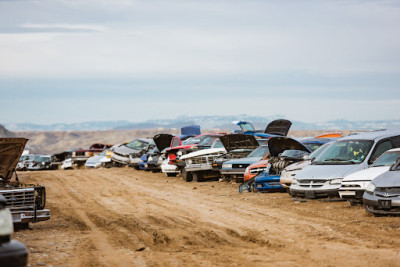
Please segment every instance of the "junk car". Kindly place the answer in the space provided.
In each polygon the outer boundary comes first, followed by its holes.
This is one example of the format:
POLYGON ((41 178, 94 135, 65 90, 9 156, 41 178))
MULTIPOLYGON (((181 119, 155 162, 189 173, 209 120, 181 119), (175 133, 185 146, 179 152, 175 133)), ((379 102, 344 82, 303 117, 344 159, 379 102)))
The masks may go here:
POLYGON ((12 216, 9 209, 7 207, 7 201, 0 193, 0 266, 20 267, 27 266, 28 260, 28 252, 26 247, 20 242, 15 240, 11 240, 11 235, 13 232, 13 223, 12 216))
POLYGON ((309 165, 297 173, 290 188, 290 194, 297 197, 310 198, 318 198, 322 197, 339 198, 338 191, 341 185, 343 178, 348 175, 357 171, 365 169, 372 165, 377 158, 386 151, 393 148, 400 147, 400 130, 377 130, 379 131, 366 132, 344 137, 334 142, 325 150, 309 165))
POLYGON ((253 178, 253 182, 249 181, 241 187, 253 186, 255 190, 262 192, 280 191, 284 191, 284 189, 280 183, 280 177, 282 172, 286 167, 295 162, 302 161, 310 154, 311 150, 301 143, 291 138, 285 137, 274 137, 269 140, 268 144, 270 152, 270 156, 269 163, 267 167, 264 171, 253 178))
POLYGON ((368 185, 363 195, 363 202, 365 206, 367 212, 371 213, 376 216, 385 215, 400 215, 400 159, 398 159, 396 163, 387 171, 378 176, 371 181, 368 185))
POLYGON ((16 176, 15 168, 28 139, 22 138, 0 138, 0 193, 7 199, 7 206, 11 211, 13 222, 14 224, 27 225, 31 222, 37 222, 51 219, 50 218, 50 210, 45 209, 46 201, 46 189, 44 186, 20 183, 17 174, 16 176), (12 180, 14 173, 16 178, 12 180))
POLYGON ((351 174, 344 177, 342 181, 341 186, 339 189, 339 193, 340 197, 347 200, 352 204, 362 203, 362 197, 367 186, 372 180, 383 173, 388 171, 393 164, 400 158, 400 148, 394 148, 396 149, 391 149, 385 152, 368 168, 351 174))

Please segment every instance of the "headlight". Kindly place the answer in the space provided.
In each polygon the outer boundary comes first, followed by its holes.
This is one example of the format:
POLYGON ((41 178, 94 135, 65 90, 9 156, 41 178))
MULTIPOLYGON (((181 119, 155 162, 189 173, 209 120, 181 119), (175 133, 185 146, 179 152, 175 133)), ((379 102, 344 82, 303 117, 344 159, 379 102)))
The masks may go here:
POLYGON ((231 169, 232 168, 232 164, 223 164, 222 167, 224 169, 231 169))
POLYGON ((292 182, 293 186, 294 184, 298 184, 298 183, 297 179, 293 178, 292 182))
POLYGON ((192 164, 192 160, 190 158, 188 161, 187 159, 187 164, 192 164))
POLYGON ((338 179, 334 179, 330 181, 330 184, 333 185, 340 185, 342 180, 344 179, 342 178, 336 178, 338 179))
POLYGON ((366 188, 366 189, 365 191, 371 194, 373 193, 376 187, 373 183, 370 182, 366 188))
POLYGON ((248 166, 245 170, 245 173, 248 173, 249 172, 249 168, 248 166))
POLYGON ((178 151, 177 154, 177 156, 182 156, 182 152, 180 151, 178 151))

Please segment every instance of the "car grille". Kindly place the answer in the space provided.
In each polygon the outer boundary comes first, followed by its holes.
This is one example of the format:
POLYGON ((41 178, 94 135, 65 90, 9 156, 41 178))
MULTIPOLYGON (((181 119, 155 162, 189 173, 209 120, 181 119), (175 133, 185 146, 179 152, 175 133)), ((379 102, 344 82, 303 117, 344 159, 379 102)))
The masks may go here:
POLYGON ((232 164, 232 168, 246 168, 251 164, 232 164))
POLYGON ((400 196, 400 187, 389 187, 387 188, 377 188, 375 191, 375 195, 383 197, 388 197, 388 198, 392 197, 396 197, 400 196))
POLYGON ((214 160, 217 156, 217 155, 213 156, 209 156, 195 157, 186 160, 187 165, 195 164, 212 164, 214 160), (188 161, 191 160, 191 163, 189 164, 188 161))
POLYGON ((267 168, 263 167, 265 168, 254 168, 250 170, 251 175, 252 174, 256 174, 265 170, 267 168))
POLYGON ((0 193, 1 194, 6 198, 7 202, 7 207, 11 209, 15 208, 32 207, 34 206, 35 200, 35 192, 34 188, 28 188, 24 189, 23 188, 19 189, 1 190, 0 193))
POLYGON ((309 179, 305 180, 299 180, 298 182, 300 187, 307 188, 318 188, 323 186, 327 181, 328 180, 316 180, 309 179))
POLYGON ((361 187, 360 185, 356 184, 344 184, 342 183, 341 187, 344 188, 348 188, 361 187))

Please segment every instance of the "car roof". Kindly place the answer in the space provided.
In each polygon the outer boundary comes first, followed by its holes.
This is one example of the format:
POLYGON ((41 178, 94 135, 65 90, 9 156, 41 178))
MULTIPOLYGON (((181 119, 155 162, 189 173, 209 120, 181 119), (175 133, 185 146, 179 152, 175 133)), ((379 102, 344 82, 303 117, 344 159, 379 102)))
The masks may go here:
POLYGON ((400 129, 395 129, 393 130, 379 130, 368 132, 364 132, 352 135, 351 135, 338 139, 338 141, 345 140, 357 140, 361 139, 366 140, 378 140, 389 137, 393 136, 400 135, 400 129))

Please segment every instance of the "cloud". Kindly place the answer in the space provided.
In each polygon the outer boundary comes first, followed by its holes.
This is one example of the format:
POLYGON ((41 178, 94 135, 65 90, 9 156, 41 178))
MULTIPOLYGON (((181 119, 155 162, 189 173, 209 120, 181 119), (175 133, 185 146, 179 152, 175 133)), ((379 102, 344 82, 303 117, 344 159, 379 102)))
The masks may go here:
POLYGON ((108 28, 104 26, 98 25, 77 24, 25 24, 21 25, 21 27, 26 29, 45 30, 61 30, 82 31, 92 31, 99 32, 106 31, 108 28))

